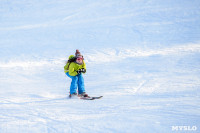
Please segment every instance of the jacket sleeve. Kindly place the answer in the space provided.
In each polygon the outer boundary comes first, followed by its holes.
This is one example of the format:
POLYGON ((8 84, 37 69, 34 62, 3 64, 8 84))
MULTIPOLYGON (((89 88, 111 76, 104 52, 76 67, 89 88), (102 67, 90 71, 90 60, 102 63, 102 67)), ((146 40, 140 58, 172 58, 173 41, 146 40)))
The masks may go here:
POLYGON ((71 63, 69 67, 69 75, 74 76, 76 76, 78 74, 75 70, 75 64, 73 63, 71 63))
POLYGON ((64 67, 64 71, 65 73, 69 71, 67 69, 69 64, 70 63, 67 63, 64 67))
POLYGON ((83 62, 83 67, 86 71, 86 65, 84 61, 83 62))

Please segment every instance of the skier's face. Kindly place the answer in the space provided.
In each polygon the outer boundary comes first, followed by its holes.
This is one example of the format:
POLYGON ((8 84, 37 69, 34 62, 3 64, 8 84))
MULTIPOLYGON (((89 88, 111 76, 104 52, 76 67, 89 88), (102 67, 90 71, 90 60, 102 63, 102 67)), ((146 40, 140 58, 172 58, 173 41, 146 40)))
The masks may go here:
POLYGON ((78 63, 82 63, 83 58, 77 58, 76 61, 78 63))

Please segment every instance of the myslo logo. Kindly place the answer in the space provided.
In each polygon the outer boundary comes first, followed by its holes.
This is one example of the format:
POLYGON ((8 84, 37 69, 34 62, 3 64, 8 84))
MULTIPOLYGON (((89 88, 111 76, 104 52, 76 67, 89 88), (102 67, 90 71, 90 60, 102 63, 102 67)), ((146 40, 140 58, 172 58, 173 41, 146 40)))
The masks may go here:
POLYGON ((172 126, 172 131, 196 131, 197 130, 197 126, 172 126))

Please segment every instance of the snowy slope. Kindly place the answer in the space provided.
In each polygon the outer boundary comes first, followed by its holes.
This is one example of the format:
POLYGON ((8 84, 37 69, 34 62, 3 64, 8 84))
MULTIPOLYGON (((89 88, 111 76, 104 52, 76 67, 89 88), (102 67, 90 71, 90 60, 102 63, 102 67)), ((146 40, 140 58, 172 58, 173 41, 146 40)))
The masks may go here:
POLYGON ((170 0, 166 1, 158 0, 151 0, 147 1, 141 0, 111 0, 107 1, 103 0, 61 0, 57 1, 39 0, 30 1, 22 0, 18 1, 4 0, 0 0, 0 104, 0 132, 3 133, 47 133, 68 133, 72 132, 91 133, 95 132, 118 133, 130 132, 143 133, 199 132, 200 124, 200 75, 200 2, 197 0, 170 0), (104 96, 101 100, 89 101, 68 98, 70 82, 70 79, 64 74, 63 69, 68 56, 75 53, 75 49, 79 49, 84 56, 87 67, 87 72, 84 76, 86 89, 88 94, 94 96, 102 95, 104 96), (173 131, 171 126, 185 126, 194 127, 192 131, 185 130, 173 131))

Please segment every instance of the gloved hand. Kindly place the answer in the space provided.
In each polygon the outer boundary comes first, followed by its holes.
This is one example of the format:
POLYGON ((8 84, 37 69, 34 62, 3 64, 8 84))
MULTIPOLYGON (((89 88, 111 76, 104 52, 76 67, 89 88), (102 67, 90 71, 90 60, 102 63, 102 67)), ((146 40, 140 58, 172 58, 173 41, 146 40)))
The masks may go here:
POLYGON ((81 72, 85 73, 86 71, 87 70, 83 68, 82 67, 81 72))
POLYGON ((76 73, 81 74, 82 72, 85 73, 86 71, 87 70, 83 68, 76 71, 78 72, 76 73))
POLYGON ((81 74, 82 70, 80 69, 76 71, 78 74, 81 74))

